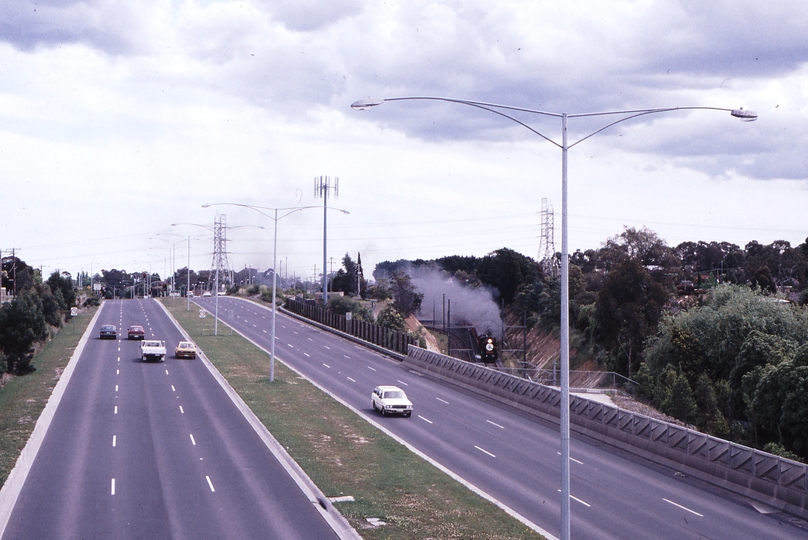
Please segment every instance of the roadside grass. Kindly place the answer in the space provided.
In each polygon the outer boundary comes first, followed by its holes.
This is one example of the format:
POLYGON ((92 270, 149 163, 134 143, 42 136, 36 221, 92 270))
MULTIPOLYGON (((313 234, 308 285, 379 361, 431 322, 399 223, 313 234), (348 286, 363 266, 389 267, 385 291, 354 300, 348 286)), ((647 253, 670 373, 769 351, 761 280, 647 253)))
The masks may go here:
MULTIPOLYGON (((364 539, 538 539, 543 537, 437 469, 324 393, 279 361, 275 365, 275 381, 270 384, 268 373, 269 356, 220 321, 218 336, 213 336, 213 318, 199 318, 198 307, 186 312, 186 304, 168 300, 165 304, 176 319, 273 435, 324 493, 327 497, 352 496, 356 501, 335 503, 342 514, 364 539), (368 523, 369 518, 377 518, 387 524, 374 528, 368 523)), ((410 421, 403 418, 390 420, 410 421)))
POLYGON ((27 375, 11 378, 0 390, 0 487, 4 484, 29 438, 54 388, 94 314, 98 307, 93 307, 88 309, 83 309, 45 345, 36 353, 32 363, 37 370, 27 375))

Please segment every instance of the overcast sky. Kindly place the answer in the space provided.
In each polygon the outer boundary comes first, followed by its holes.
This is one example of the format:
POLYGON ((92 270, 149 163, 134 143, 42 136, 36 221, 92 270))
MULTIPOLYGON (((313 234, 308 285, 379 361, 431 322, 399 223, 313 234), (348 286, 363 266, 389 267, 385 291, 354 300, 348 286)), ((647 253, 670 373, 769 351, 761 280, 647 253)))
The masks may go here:
MULTIPOLYGON (((232 268, 272 266, 273 221, 251 210, 235 207, 201 208, 204 203, 230 202, 276 208, 319 205, 278 220, 278 253, 283 274, 309 276, 322 271, 323 200, 315 197, 314 177, 340 178, 327 204, 351 213, 328 212, 328 256, 337 270, 345 253, 361 258, 368 277, 378 261, 462 255, 482 256, 504 246, 537 258, 543 197, 555 210, 555 249, 561 250, 561 153, 559 148, 507 119, 465 105, 420 101, 394 102, 360 112, 349 104, 367 97, 446 96, 569 114, 659 107, 700 106, 755 109, 760 120, 744 124, 726 112, 696 111, 652 115, 614 126, 569 151, 569 250, 596 248, 626 227, 649 227, 672 247, 686 240, 802 244, 808 235, 808 5, 803 1, 694 0, 526 1, 198 0, 5 0, 0 5, 0 248, 45 271, 150 270, 166 275, 174 248, 177 268, 187 266, 189 234, 192 269, 211 268, 213 235, 202 226, 170 225, 181 221, 212 227, 218 210, 232 228, 227 233, 232 268)), ((560 144, 561 120, 533 115, 518 118, 560 144)), ((570 143, 614 119, 569 119, 570 143)))

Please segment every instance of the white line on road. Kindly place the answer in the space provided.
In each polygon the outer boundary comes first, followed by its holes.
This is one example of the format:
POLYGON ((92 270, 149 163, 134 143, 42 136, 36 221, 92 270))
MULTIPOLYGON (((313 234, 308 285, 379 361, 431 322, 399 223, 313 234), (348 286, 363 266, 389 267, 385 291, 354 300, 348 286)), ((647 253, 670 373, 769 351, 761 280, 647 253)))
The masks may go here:
POLYGON ((119 371, 121 370, 117 369, 116 371, 116 375, 119 375, 119 371))
POLYGON ((118 407, 116 406, 114 406, 114 414, 117 414, 118 410, 118 407))
POLYGON ((408 386, 408 382, 407 384, 406 382, 399 380, 396 381, 405 386, 408 386))
POLYGON ((191 433, 190 435, 189 433, 192 444, 193 445, 195 446, 196 444, 194 437, 191 433))
POLYGON ((304 354, 303 352, 304 356, 309 357, 311 356, 309 354, 304 352, 304 354))
POLYGON ((700 517, 704 517, 703 515, 697 512, 686 507, 676 503, 666 498, 663 498, 664 501, 669 503, 679 508, 687 511, 700 517))
POLYGON ((377 371, 376 369, 370 366, 368 366, 368 370, 369 369, 375 372, 376 371, 377 371))
POLYGON ((206 479, 211 491, 214 492, 216 492, 215 491, 214 487, 210 478, 206 474, 206 479))
POLYGON ((347 355, 342 355, 347 359, 352 359, 347 355))
POLYGON ((165 371, 166 375, 170 374, 169 373, 167 369, 165 371))
MULTIPOLYGON (((569 459, 574 462, 578 464, 584 465, 583 464, 583 462, 571 457, 569 459)), ((556 452, 558 453, 556 454, 560 456, 561 454, 560 452, 556 452)))
POLYGON ((324 348, 328 350, 332 349, 328 346, 325 346, 324 344, 324 348))
POLYGON ((115 447, 116 447, 116 435, 113 435, 112 442, 112 446, 115 447))
POLYGON ((118 385, 115 385, 115 392, 118 392, 118 385))
POLYGON ((176 392, 176 390, 174 386, 175 385, 171 385, 172 391, 176 392))
POLYGON ((478 446, 475 445, 475 448, 484 453, 492 457, 496 457, 495 455, 490 452, 487 451, 478 446))
MULTIPOLYGON (((570 498, 588 507, 591 507, 591 505, 580 499, 574 496, 570 495, 570 498)), ((558 489, 558 492, 561 492, 561 489, 558 489)))
POLYGON ((419 418, 430 424, 433 424, 433 422, 424 417, 420 415, 418 415, 418 419, 419 418))
POLYGON ((184 410, 182 406, 180 404, 179 409, 182 415, 183 413, 184 415, 184 410))
POLYGON ((322 365, 329 369, 331 368, 331 366, 327 364, 323 363, 322 365))
POLYGON ((449 402, 438 397, 436 397, 437 400, 445 404, 449 404, 449 402))
POLYGON ((487 422, 488 423, 493 425, 499 428, 504 429, 505 429, 504 426, 498 424, 492 421, 488 420, 486 420, 487 422))
POLYGON ((350 381, 355 383, 356 381, 356 380, 350 377, 347 377, 348 381, 349 379, 350 381))
POLYGON ((115 495, 116 487, 115 482, 115 478, 112 478, 111 481, 111 495, 115 495))

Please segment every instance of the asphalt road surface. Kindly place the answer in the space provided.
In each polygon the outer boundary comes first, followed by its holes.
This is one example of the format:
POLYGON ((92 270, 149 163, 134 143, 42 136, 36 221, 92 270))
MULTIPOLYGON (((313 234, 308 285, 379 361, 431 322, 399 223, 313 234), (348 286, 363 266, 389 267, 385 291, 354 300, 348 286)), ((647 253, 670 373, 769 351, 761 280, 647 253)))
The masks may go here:
MULTIPOLYGON (((551 535, 558 536, 560 525, 560 443, 558 426, 545 423, 509 408, 461 391, 402 368, 401 363, 355 343, 278 313, 276 327, 276 356, 342 401, 430 458, 551 535), (372 410, 370 393, 379 383, 401 386, 415 405, 412 418, 384 417, 372 410)), ((756 509, 749 501, 624 452, 573 434, 571 442, 571 529, 573 538, 602 539, 808 539, 806 522, 760 506, 756 509)), ((219 297, 220 319, 269 351, 271 310, 242 299, 219 297)), ((214 299, 204 298, 196 301, 214 313, 214 299)), ((218 331, 229 331, 221 323, 218 331)))
POLYGON ((173 349, 182 336, 155 300, 106 301, 80 357, 11 514, 2 539, 209 539, 329 539, 338 537, 317 508, 277 460, 201 361, 173 359, 173 349), (169 353, 164 363, 141 363, 139 341, 126 341, 126 328, 131 325, 144 325, 147 339, 165 340, 169 353), (98 340, 100 324, 116 324, 120 339, 98 340))

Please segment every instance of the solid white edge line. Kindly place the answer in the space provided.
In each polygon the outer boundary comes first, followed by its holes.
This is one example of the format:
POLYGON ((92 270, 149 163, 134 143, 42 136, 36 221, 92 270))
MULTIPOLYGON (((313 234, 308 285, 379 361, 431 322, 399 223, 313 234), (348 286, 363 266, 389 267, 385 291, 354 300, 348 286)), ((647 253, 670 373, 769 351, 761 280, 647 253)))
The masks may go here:
POLYGON ((37 421, 31 435, 8 476, 0 491, 0 538, 2 538, 20 492, 43 441, 46 433, 53 419, 56 410, 87 342, 90 338, 91 330, 95 325, 106 304, 105 300, 93 317, 79 342, 37 421))
MULTIPOLYGON (((387 429, 369 416, 351 405, 315 382, 307 378, 310 383, 343 405, 373 426, 384 433, 470 490, 498 507, 515 519, 542 535, 548 540, 560 540, 488 493, 463 478, 416 448, 408 442, 387 429)), ((249 408, 204 355, 203 359, 217 378, 222 380, 225 391, 232 392, 241 404, 249 414, 274 442, 280 452, 284 453, 294 467, 300 471, 301 477, 311 483, 311 480, 300 467, 266 429, 249 408)), ((234 328, 233 330, 268 354, 268 350, 234 328)), ((305 377, 302 373, 280 360, 276 351, 276 360, 281 361, 286 367, 300 376, 305 377)), ((234 301, 250 302, 246 299, 233 297, 234 301)), ((354 535, 354 539, 361 540, 360 536, 350 528, 354 535)), ((335 508, 336 513, 340 519, 346 520, 335 508)), ((312 483, 312 487, 316 492, 321 493, 317 487, 312 483)), ((184 333, 183 329, 175 322, 176 326, 184 333)), ((351 526, 345 521, 347 527, 351 526)), ((258 432, 258 427, 254 426, 258 432)), ((259 435, 263 434, 259 430, 259 435)))

